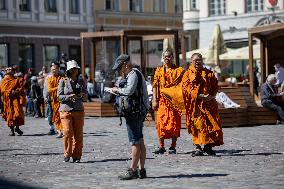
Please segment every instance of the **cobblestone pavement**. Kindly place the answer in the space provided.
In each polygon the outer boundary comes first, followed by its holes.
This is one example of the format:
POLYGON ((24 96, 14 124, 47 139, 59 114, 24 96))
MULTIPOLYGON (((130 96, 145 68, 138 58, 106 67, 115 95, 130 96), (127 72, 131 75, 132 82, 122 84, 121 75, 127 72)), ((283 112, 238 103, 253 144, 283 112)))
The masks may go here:
MULTIPOLYGON (((181 132, 181 137, 178 141, 177 154, 156 155, 152 154, 158 143, 156 137, 155 127, 145 127, 144 132, 147 150, 147 156, 146 165, 148 178, 128 181, 121 181, 116 177, 125 170, 129 164, 130 150, 125 126, 118 126, 119 118, 86 118, 84 130, 84 145, 82 162, 78 164, 70 163, 63 163, 63 145, 61 139, 46 135, 48 131, 47 121, 42 119, 26 118, 26 125, 21 129, 25 132, 23 136, 8 137, 9 129, 4 126, 0 127, 0 188, 75 188, 147 188, 199 188, 252 189, 283 188, 284 182, 284 125, 268 125, 253 127, 224 128, 224 145, 216 148, 217 156, 190 157, 194 148, 191 139, 184 128, 181 132)), ((166 141, 168 149, 170 141, 166 141)), ((0 120, 2 126, 4 121, 0 120)))

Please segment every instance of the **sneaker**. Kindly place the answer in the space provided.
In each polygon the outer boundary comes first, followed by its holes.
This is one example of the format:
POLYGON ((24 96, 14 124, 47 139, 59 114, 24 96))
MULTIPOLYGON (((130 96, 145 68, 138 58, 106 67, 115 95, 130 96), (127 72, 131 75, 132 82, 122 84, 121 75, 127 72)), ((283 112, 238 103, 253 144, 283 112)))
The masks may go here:
POLYGON ((196 149, 196 150, 197 151, 193 152, 192 157, 199 156, 203 156, 203 154, 204 156, 203 151, 200 145, 199 144, 195 145, 196 149))
POLYGON ((169 149, 169 154, 176 154, 176 150, 175 147, 171 146, 169 149))
POLYGON ((56 134, 55 130, 51 130, 46 134, 49 135, 55 135, 56 134))
POLYGON ((80 163, 80 159, 74 159, 73 157, 73 163, 80 163))
POLYGON ((69 162, 70 161, 70 157, 64 157, 64 162, 69 162))
POLYGON ((134 171, 130 168, 129 168, 124 175, 120 175, 117 177, 121 180, 130 180, 139 178, 137 169, 136 171, 134 171))
POLYGON ((203 149, 203 151, 209 155, 210 156, 214 156, 217 154, 211 149, 213 148, 209 145, 205 145, 203 149))
POLYGON ((160 147, 160 148, 152 153, 156 154, 164 154, 166 151, 164 147, 160 147))
POLYGON ((23 130, 22 132, 19 128, 15 128, 15 132, 19 133, 18 134, 18 135, 22 135, 23 134, 23 130))
POLYGON ((147 177, 146 170, 144 167, 143 169, 139 170, 138 169, 138 174, 140 179, 143 179, 147 177))
POLYGON ((63 133, 62 132, 60 133, 55 137, 58 138, 62 138, 63 137, 63 133))
POLYGON ((9 134, 9 136, 15 136, 15 133, 11 131, 9 134))

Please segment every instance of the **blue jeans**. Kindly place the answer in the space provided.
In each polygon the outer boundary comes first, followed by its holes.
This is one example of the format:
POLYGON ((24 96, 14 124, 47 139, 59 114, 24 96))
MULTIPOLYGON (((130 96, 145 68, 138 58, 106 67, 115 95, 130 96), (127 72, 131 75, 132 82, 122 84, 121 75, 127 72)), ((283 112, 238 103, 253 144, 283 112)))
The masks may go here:
POLYGON ((138 144, 141 139, 143 139, 143 121, 144 121, 143 117, 139 114, 133 114, 130 116, 125 117, 129 141, 132 145, 138 144))
POLYGON ((47 119, 48 119, 48 123, 50 127, 50 130, 54 130, 54 126, 52 120, 52 107, 50 102, 49 101, 46 105, 46 113, 45 111, 46 115, 47 119))

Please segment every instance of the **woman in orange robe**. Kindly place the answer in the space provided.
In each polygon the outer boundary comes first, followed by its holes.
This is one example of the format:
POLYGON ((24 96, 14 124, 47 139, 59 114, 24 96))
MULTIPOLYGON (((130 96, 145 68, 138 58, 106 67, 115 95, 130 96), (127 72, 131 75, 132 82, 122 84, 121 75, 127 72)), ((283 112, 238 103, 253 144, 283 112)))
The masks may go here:
POLYGON ((172 139, 172 143, 169 149, 169 153, 176 153, 176 142, 178 137, 180 137, 181 119, 181 110, 175 107, 175 105, 169 101, 165 97, 161 92, 165 89, 173 88, 174 87, 181 83, 182 77, 184 70, 182 67, 178 67, 172 63, 173 59, 173 53, 171 50, 167 49, 163 54, 164 63, 163 66, 157 68, 155 72, 153 83, 153 95, 152 106, 153 110, 157 111, 157 118, 156 123, 158 138, 159 136, 160 145, 159 149, 153 152, 157 154, 162 154, 166 151, 164 145, 164 139, 172 139))
POLYGON ((15 136, 15 132, 17 132, 20 136, 24 133, 20 130, 19 126, 25 125, 24 124, 24 116, 23 105, 25 104, 24 83, 23 79, 21 78, 15 78, 14 76, 14 72, 13 68, 10 67, 6 69, 6 74, 4 78, 1 82, 1 90, 4 106, 3 118, 6 122, 8 127, 10 127, 11 131, 10 136, 15 136))
POLYGON ((184 75, 182 83, 184 101, 185 105, 186 113, 186 125, 189 133, 191 133, 193 142, 196 147, 196 150, 193 156, 198 156, 203 155, 203 151, 209 155, 215 155, 215 153, 212 149, 212 147, 222 145, 223 143, 223 134, 222 130, 221 121, 218 111, 218 105, 215 97, 218 91, 218 81, 213 72, 203 67, 202 55, 198 53, 192 54, 191 61, 192 63, 187 70, 184 75), (201 145, 204 145, 204 148, 202 149, 201 145))
POLYGON ((55 125, 58 132, 58 135, 55 137, 58 138, 62 138, 63 136, 63 129, 60 118, 60 113, 59 111, 60 103, 57 96, 57 92, 60 79, 62 78, 59 74, 59 63, 52 63, 51 66, 51 70, 52 76, 49 77, 47 81, 47 86, 49 95, 51 96, 52 114, 52 121, 55 125))

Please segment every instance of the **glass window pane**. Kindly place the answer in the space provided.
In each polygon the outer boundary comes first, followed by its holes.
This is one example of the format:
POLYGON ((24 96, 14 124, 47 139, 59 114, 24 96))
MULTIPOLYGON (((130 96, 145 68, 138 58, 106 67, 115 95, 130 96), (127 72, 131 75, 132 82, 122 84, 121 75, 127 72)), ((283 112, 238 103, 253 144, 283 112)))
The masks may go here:
POLYGON ((75 60, 78 64, 80 67, 81 61, 81 49, 80 45, 73 45, 69 46, 69 59, 71 60, 75 60))
POLYGON ((79 12, 79 4, 78 0, 69 0, 70 13, 73 14, 78 14, 79 12))
POLYGON ((52 61, 57 60, 59 53, 59 48, 58 46, 46 45, 43 50, 44 51, 43 53, 44 61, 43 59, 44 65, 49 67, 51 62, 52 61))
POLYGON ((5 0, 0 0, 0 10, 5 10, 6 8, 5 4, 5 0))
POLYGON ((20 11, 30 11, 30 0, 21 0, 19 6, 20 11))
POLYGON ((0 67, 7 67, 8 65, 8 45, 6 44, 0 44, 0 67))
POLYGON ((20 44, 19 47, 19 68, 20 72, 25 73, 27 72, 28 68, 34 68, 33 55, 33 46, 29 44, 20 44))
POLYGON ((49 12, 57 12, 57 1, 55 0, 45 0, 45 5, 44 3, 45 9, 48 13, 49 12))

